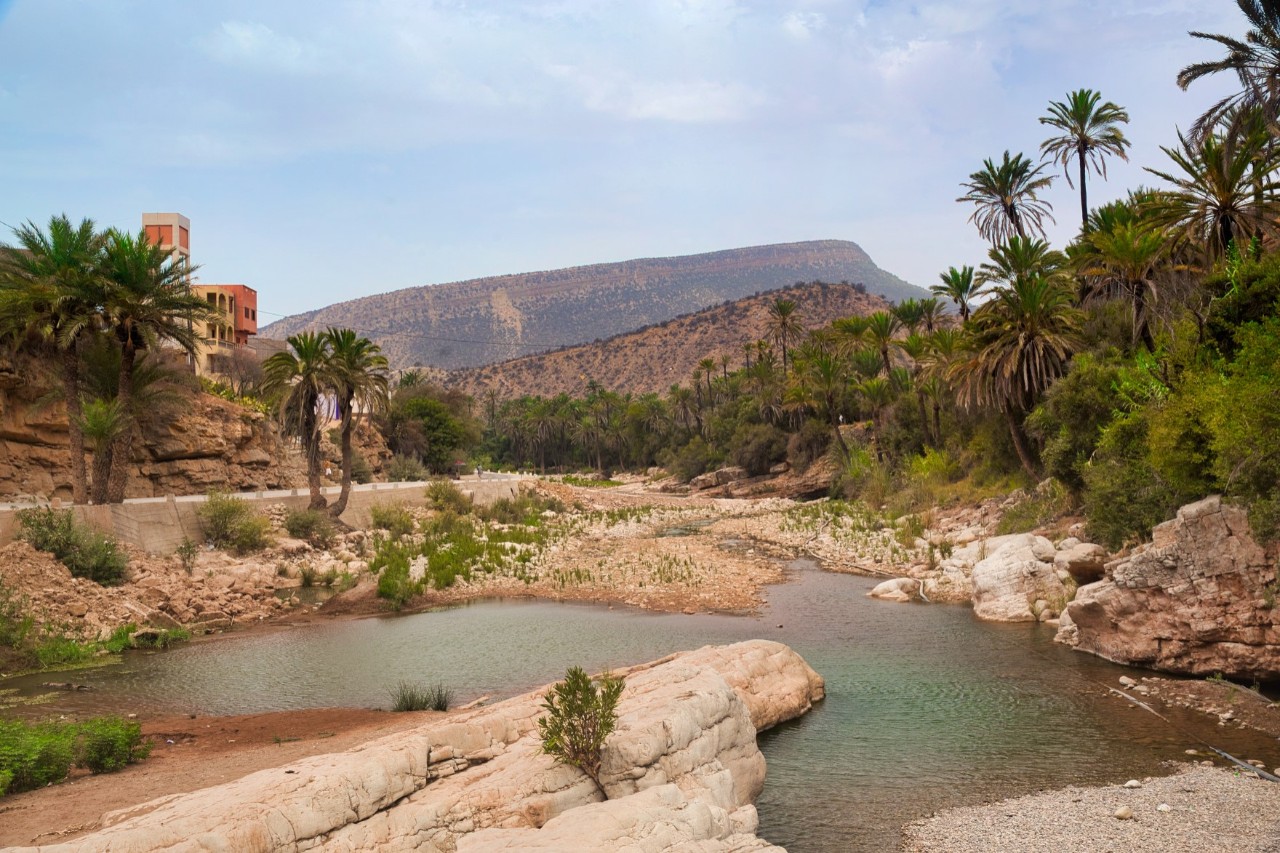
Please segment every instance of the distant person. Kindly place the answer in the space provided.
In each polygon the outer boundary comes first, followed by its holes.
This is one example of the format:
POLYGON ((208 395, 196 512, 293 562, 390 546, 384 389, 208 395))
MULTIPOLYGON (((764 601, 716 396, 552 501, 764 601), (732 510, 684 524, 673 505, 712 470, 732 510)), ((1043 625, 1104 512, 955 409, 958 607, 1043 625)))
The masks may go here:
POLYGON ((482 478, 482 467, 478 463, 475 469, 475 473, 478 480, 482 478))

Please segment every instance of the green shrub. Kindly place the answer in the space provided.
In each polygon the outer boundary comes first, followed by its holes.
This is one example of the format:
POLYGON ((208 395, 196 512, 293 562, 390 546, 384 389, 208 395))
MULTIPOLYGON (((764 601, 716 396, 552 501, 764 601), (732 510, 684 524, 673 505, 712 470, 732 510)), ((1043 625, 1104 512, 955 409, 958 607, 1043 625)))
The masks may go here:
POLYGON ((355 452, 352 457, 351 474, 353 481, 359 484, 367 484, 373 481, 373 472, 369 463, 362 453, 355 452))
POLYGON ((73 725, 53 723, 28 724, 18 721, 0 721, 0 772, 8 777, 7 792, 34 790, 65 778, 75 758, 75 729, 73 725))
POLYGON ((78 728, 79 736, 76 753, 76 764, 95 773, 115 772, 130 764, 146 758, 151 748, 150 741, 143 741, 139 723, 118 717, 104 717, 82 723, 78 728))
POLYGON ((1129 542, 1142 540, 1148 536, 1152 527, 1169 518, 1185 500, 1174 492, 1150 463, 1147 445, 1147 421, 1140 413, 1120 417, 1105 429, 1090 464, 1084 470, 1085 488, 1081 500, 1089 538, 1115 550, 1129 542))
POLYGON ((1071 495, 1063 485, 1055 480, 1050 480, 1047 486, 1038 489, 1027 495, 1005 511, 997 525, 996 534, 1001 535, 1028 532, 1045 525, 1072 509, 1071 495))
POLYGON ((425 687, 420 684, 401 681, 391 692, 392 710, 396 712, 431 710, 444 712, 448 710, 452 703, 452 691, 440 682, 425 687))
POLYGON ((716 458, 714 452, 701 437, 695 436, 682 447, 666 455, 665 467, 681 482, 688 482, 695 477, 709 470, 713 465, 716 458))
POLYGON ((428 479, 429 472, 424 464, 416 458, 399 454, 395 454, 385 467, 386 479, 391 482, 414 482, 428 479))
POLYGON ((827 452, 833 441, 832 429, 827 425, 814 420, 806 420, 799 430, 789 438, 786 453, 787 462, 797 471, 803 472, 815 461, 823 457, 827 452))
POLYGON ((190 575, 193 571, 198 554, 198 546, 189 537, 184 537, 182 542, 175 551, 186 574, 190 575))
POLYGON ((731 444, 732 448, 730 455, 735 464, 745 469, 751 475, 756 476, 766 474, 773 465, 783 461, 786 457, 787 445, 787 437, 781 430, 769 424, 743 424, 734 432, 731 444))
POLYGON ((262 549, 269 543, 270 521, 256 511, 245 501, 223 493, 212 492, 196 511, 205 539, 217 548, 233 550, 238 553, 246 553, 262 549))
POLYGON ((73 511, 45 508, 21 510, 17 515, 21 529, 20 536, 37 549, 52 554, 69 569, 73 576, 89 579, 103 585, 118 585, 123 582, 128 563, 127 556, 113 539, 92 527, 76 522, 73 511))
POLYGON ((418 585, 409 579, 409 571, 412 555, 410 548, 401 542, 390 540, 379 543, 370 564, 370 570, 378 574, 377 595, 387 600, 397 609, 409 601, 419 590, 418 585))
POLYGON ((592 679, 579 666, 567 670, 565 679, 555 684, 547 693, 543 705, 546 715, 538 720, 543 752, 554 757, 557 762, 580 768, 604 792, 599 777, 603 744, 616 725, 618 703, 624 687, 624 679, 606 674, 597 682, 592 679))
POLYGON ((1026 420, 1027 432, 1043 442, 1042 460, 1047 474, 1059 480, 1077 494, 1084 489, 1084 471, 1099 441, 1102 431, 1110 422, 1121 401, 1118 392, 1122 372, 1117 364, 1103 361, 1093 354, 1085 353, 1076 357, 1068 374, 1052 385, 1041 403, 1026 420))
POLYGON ((540 526, 543 522, 543 515, 547 512, 562 513, 566 508, 559 499, 528 490, 522 490, 513 498, 502 498, 485 507, 480 508, 478 514, 484 520, 500 524, 521 524, 527 526, 540 526))
POLYGON ((336 536, 336 529, 329 514, 323 510, 313 509, 294 509, 288 511, 284 520, 284 527, 292 538, 304 540, 318 548, 327 548, 331 546, 336 536))
POLYGON ((401 505, 372 505, 370 511, 371 525, 376 529, 386 530, 395 539, 412 533, 415 527, 415 522, 413 516, 408 509, 401 505))
POLYGON ((472 502, 450 480, 434 480, 426 487, 426 495, 432 507, 439 511, 451 511, 460 515, 468 514, 472 509, 472 502))
POLYGON ((140 724, 117 717, 104 717, 77 723, 48 722, 31 724, 18 721, 0 721, 0 794, 32 790, 65 779, 73 763, 94 773, 114 772, 149 755, 150 743, 142 740, 140 724))

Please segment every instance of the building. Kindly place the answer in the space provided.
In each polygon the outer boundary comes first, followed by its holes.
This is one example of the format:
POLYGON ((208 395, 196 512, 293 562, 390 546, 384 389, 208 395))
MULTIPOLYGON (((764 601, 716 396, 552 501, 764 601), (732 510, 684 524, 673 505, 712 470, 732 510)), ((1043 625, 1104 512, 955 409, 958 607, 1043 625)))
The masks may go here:
MULTIPOLYGON (((200 325, 194 362, 196 373, 202 376, 217 374, 225 376, 232 374, 234 362, 246 359, 261 360, 250 346, 251 338, 257 334, 257 295, 254 289, 241 284, 206 284, 193 282, 190 286, 192 293, 202 296, 218 312, 218 316, 200 325)), ((177 213, 143 213, 142 219, 143 228, 149 240, 190 263, 190 219, 177 213)))

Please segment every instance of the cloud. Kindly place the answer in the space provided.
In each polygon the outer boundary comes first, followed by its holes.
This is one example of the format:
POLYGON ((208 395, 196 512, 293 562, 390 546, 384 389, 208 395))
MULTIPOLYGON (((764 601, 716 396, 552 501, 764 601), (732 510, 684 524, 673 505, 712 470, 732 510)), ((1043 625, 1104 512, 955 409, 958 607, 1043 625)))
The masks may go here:
POLYGON ((278 34, 265 24, 255 22, 225 21, 204 42, 204 46, 210 55, 226 64, 246 66, 256 70, 269 69, 292 72, 311 71, 315 66, 315 53, 293 37, 278 34))
POLYGON ((587 109, 630 120, 688 123, 730 122, 744 119, 767 100, 763 95, 742 84, 705 80, 685 80, 665 81, 643 80, 617 71, 592 71, 564 65, 546 68, 551 77, 565 81, 587 109))
POLYGON ((784 31, 793 38, 800 40, 807 40, 826 26, 826 18, 823 14, 815 12, 794 11, 785 16, 782 26, 784 31))

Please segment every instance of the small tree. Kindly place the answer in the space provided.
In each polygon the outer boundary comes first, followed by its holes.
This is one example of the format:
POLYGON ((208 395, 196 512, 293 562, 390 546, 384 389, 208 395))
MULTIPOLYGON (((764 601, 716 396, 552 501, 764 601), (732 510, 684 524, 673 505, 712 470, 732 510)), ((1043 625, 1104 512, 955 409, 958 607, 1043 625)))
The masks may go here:
POLYGON ((603 794, 608 798, 599 777, 604 740, 614 730, 617 719, 617 705, 624 686, 623 679, 607 673, 596 682, 578 666, 567 670, 566 678, 552 687, 542 704, 548 715, 538 720, 543 752, 555 757, 557 762, 577 767, 589 776, 603 794))

